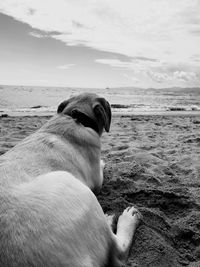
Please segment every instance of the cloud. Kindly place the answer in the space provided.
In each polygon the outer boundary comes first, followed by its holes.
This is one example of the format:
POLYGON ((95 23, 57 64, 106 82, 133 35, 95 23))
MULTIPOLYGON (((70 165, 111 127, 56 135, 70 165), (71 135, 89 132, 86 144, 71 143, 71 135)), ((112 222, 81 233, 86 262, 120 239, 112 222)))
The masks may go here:
POLYGON ((182 82, 191 82, 193 83, 199 81, 198 74, 194 72, 185 71, 179 70, 169 73, 165 72, 158 72, 149 70, 145 73, 154 81, 160 83, 169 82, 173 82, 177 81, 182 82))
POLYGON ((192 29, 191 28, 190 33, 195 35, 200 36, 200 27, 196 28, 192 29))
POLYGON ((133 59, 143 61, 157 62, 159 60, 151 58, 150 58, 139 56, 131 58, 133 59))
POLYGON ((156 67, 160 66, 161 63, 156 60, 147 58, 144 59, 143 57, 136 57, 132 59, 131 59, 128 61, 122 61, 118 59, 96 59, 95 62, 98 63, 102 64, 109 65, 116 68, 122 68, 134 71, 135 72, 140 72, 150 68, 151 67, 156 67))
POLYGON ((5 0, 0 2, 0 8, 2 12, 28 24, 33 28, 48 32, 55 31, 62 33, 54 37, 69 45, 82 45, 105 51, 122 54, 134 58, 151 60, 151 58, 169 62, 173 62, 177 61, 188 62, 191 54, 199 52, 199 44, 200 40, 198 36, 193 36, 190 32, 193 30, 194 22, 200 24, 199 17, 200 9, 199 0, 177 0, 176 1, 168 0, 163 1, 157 0, 127 0, 123 2, 120 0, 85 0, 84 3, 80 0, 42 0, 5 0))
MULTIPOLYGON (((198 68, 196 68, 196 72, 190 71, 184 71, 191 68, 184 64, 182 66, 181 64, 167 65, 165 63, 157 61, 158 60, 150 60, 150 62, 147 61, 149 60, 144 60, 148 62, 143 62, 143 60, 144 59, 138 58, 140 59, 135 59, 128 61, 122 61, 118 59, 96 59, 95 62, 112 66, 112 67, 126 70, 130 71, 134 74, 140 74, 144 76, 148 77, 153 81, 157 83, 160 83, 180 81, 190 82, 199 81, 198 76, 198 68), (180 69, 185 69, 183 70, 180 69)), ((125 73, 123 76, 130 79, 132 77, 133 80, 138 82, 140 80, 139 79, 129 75, 125 73)))
POLYGON ((95 62, 102 64, 109 65, 113 67, 120 68, 134 69, 133 68, 133 64, 132 62, 122 61, 118 59, 96 59, 95 62))
POLYGON ((30 35, 37 38, 47 38, 51 37, 54 38, 56 36, 61 34, 60 32, 54 31, 47 32, 39 30, 36 30, 29 32, 29 36, 30 35))
POLYGON ((174 78, 182 81, 193 81, 197 79, 198 79, 198 77, 196 73, 192 72, 179 71, 175 71, 173 74, 174 78))
POLYGON ((29 35, 30 35, 37 38, 42 38, 46 37, 46 35, 36 32, 30 32, 29 35))
POLYGON ((28 14, 33 15, 35 14, 36 10, 32 8, 29 8, 28 10, 28 14))
POLYGON ((147 71, 147 73, 146 74, 154 81, 158 83, 162 83, 167 81, 171 81, 173 78, 169 75, 166 73, 155 72, 151 71, 147 71))
POLYGON ((74 66, 76 65, 74 64, 64 64, 66 65, 57 66, 58 69, 60 69, 64 70, 69 69, 74 66))
MULTIPOLYGON (((200 71, 200 60, 196 55, 200 56, 200 38, 199 34, 200 26, 200 4, 199 0, 133 0, 100 0, 79 0, 4 0, 0 2, 0 11, 5 14, 13 17, 18 20, 28 24, 34 29, 29 33, 36 38, 54 38, 63 42, 69 46, 85 46, 94 49, 119 54, 119 58, 102 58, 96 59, 96 63, 108 65, 115 69, 121 69, 132 72, 134 77, 140 74, 150 79, 156 83, 179 81, 188 83, 194 80, 198 81, 198 74, 200 71), (123 55, 125 60, 120 60, 120 55, 123 55)), ((59 69, 69 69, 73 65, 67 64, 62 66, 58 66, 59 69)))
POLYGON ((197 73, 193 72, 177 71, 175 71, 171 73, 162 72, 164 73, 159 72, 147 71, 146 74, 154 81, 158 83, 171 82, 179 81, 180 82, 190 82, 194 83, 198 81, 199 81, 199 79, 197 73))
POLYGON ((135 83, 139 83, 140 80, 136 77, 135 76, 131 76, 125 73, 124 72, 123 76, 128 79, 135 83))

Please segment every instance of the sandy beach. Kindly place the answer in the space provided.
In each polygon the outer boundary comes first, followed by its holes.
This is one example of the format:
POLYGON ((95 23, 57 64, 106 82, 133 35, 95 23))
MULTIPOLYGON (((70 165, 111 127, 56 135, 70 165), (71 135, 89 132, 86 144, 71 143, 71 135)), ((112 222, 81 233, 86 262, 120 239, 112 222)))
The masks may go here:
MULTIPOLYGON (((155 115, 151 116, 133 115, 113 115, 110 133, 104 133, 102 140, 102 157, 106 163, 104 175, 105 179, 102 190, 98 197, 104 211, 109 214, 116 213, 116 219, 127 205, 136 205, 143 215, 143 220, 137 230, 129 257, 127 266, 142 267, 148 266, 155 267, 183 266, 196 267, 200 266, 200 142, 200 116, 181 115, 171 116, 155 115)), ((22 139, 36 130, 47 121, 49 117, 10 117, 0 118, 0 154, 5 153, 22 139)))

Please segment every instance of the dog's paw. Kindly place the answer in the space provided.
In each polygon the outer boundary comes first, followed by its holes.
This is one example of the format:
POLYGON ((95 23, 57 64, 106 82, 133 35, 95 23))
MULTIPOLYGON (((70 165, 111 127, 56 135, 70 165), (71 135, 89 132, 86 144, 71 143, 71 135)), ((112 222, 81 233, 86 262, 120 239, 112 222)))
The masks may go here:
POLYGON ((140 222, 142 218, 142 216, 141 214, 136 208, 132 207, 127 207, 119 217, 118 222, 118 228, 121 229, 122 229, 128 233, 131 234, 133 233, 140 222))

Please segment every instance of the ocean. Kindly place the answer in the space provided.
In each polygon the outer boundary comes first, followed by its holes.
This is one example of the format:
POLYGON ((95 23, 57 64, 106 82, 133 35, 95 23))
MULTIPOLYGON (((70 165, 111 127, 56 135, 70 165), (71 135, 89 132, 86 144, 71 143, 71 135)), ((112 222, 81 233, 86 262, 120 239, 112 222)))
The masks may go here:
POLYGON ((12 86, 0 85, 0 115, 5 114, 12 116, 16 116, 53 115, 56 111, 57 107, 62 101, 67 99, 72 96, 85 92, 93 92, 107 99, 112 106, 113 113, 144 114, 170 114, 177 113, 184 114, 182 113, 200 114, 200 88, 177 88, 155 89, 150 88, 146 89, 126 87, 122 88, 103 88, 95 89, 79 88, 57 87, 46 87, 24 86, 12 86))

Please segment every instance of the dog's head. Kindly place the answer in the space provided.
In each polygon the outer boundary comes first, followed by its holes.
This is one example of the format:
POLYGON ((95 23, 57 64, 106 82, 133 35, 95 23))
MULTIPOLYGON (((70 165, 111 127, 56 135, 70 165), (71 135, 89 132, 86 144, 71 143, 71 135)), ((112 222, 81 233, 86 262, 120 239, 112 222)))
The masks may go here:
POLYGON ((65 114, 70 116, 75 119, 86 127, 89 127, 93 129, 101 136, 104 128, 106 132, 109 132, 111 121, 111 111, 110 104, 103 98, 102 98, 95 94, 91 93, 84 93, 77 96, 71 98, 63 102, 58 106, 57 113, 65 114))

